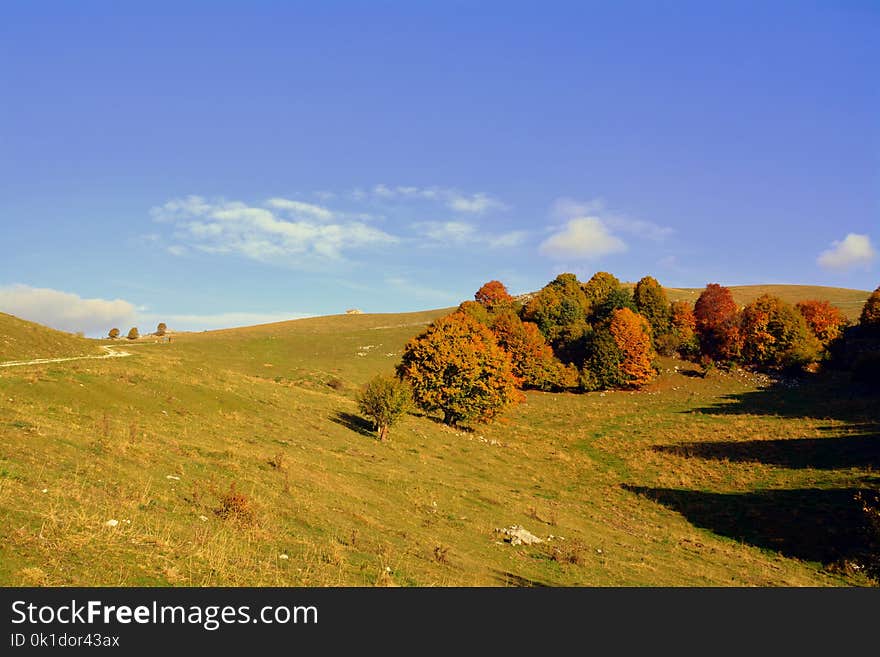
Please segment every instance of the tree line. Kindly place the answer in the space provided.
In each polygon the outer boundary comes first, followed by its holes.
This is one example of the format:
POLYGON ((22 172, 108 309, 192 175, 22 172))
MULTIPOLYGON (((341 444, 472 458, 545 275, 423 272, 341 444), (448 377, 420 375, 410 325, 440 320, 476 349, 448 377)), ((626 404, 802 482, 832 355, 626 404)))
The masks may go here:
POLYGON ((714 283, 707 285, 694 304, 684 301, 670 302, 664 288, 650 275, 639 280, 632 291, 609 272, 599 272, 583 283, 572 273, 562 273, 536 293, 515 299, 499 280, 489 281, 453 312, 432 322, 425 331, 407 342, 395 377, 379 376, 368 383, 359 396, 360 411, 374 420, 383 439, 396 418, 405 413, 411 401, 425 412, 439 412, 447 425, 490 421, 523 397, 522 390, 589 392, 608 389, 640 389, 658 376, 658 355, 675 356, 701 364, 704 370, 737 366, 775 372, 814 371, 823 364, 851 369, 858 379, 876 382, 880 368, 880 287, 868 298, 857 324, 850 324, 840 310, 825 300, 806 300, 793 305, 766 293, 741 309, 728 288, 714 283))

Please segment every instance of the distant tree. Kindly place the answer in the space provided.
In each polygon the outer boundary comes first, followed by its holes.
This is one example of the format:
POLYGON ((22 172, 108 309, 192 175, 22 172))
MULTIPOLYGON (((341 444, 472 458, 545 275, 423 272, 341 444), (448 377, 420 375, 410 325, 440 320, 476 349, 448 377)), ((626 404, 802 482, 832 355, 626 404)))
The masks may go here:
POLYGON ((134 340, 139 338, 139 332, 137 328, 133 326, 128 333, 127 338, 130 340, 134 340))
POLYGON ((694 314, 696 322, 696 328, 702 354, 716 360, 734 360, 739 356, 740 338, 738 323, 738 308, 729 289, 714 283, 706 286, 694 306, 694 314))
POLYGON ((656 279, 650 276, 644 276, 636 285, 633 294, 633 298, 636 310, 647 319, 650 324, 655 341, 666 334, 670 332, 670 305, 665 291, 656 279))
POLYGON ((464 301, 458 306, 458 311, 463 312, 482 324, 489 325, 490 321, 490 314, 486 307, 482 304, 476 301, 464 301))
POLYGON ((880 333, 880 287, 878 287, 869 297, 864 305, 860 315, 859 325, 871 333, 875 332, 880 333))
POLYGON ((156 332, 156 335, 160 336, 164 336, 167 330, 167 326, 164 322, 158 324, 156 332))
POLYGON ((373 421, 381 442, 387 438, 390 429, 412 406, 412 393, 408 384, 400 379, 392 376, 377 375, 367 382, 358 393, 357 401, 360 412, 373 421))
MULTIPOLYGON (((498 314, 492 321, 491 328, 500 346, 511 355, 513 373, 520 380, 523 387, 547 390, 566 387, 565 368, 555 355, 536 325, 531 322, 524 322, 513 312, 509 310, 498 314)), ((569 381, 572 388, 577 381, 569 381)))
POLYGON ((120 333, 120 329, 116 328, 112 328, 108 333, 108 337, 111 339, 115 339, 119 337, 120 333))
POLYGON ((795 307, 805 319, 808 327, 821 344, 823 348, 828 346, 830 342, 840 337, 846 322, 846 318, 841 310, 825 300, 809 300, 797 303, 795 307))
POLYGON ((610 332, 622 356, 619 366, 622 383, 628 387, 639 387, 653 380, 657 376, 652 363, 656 355, 652 345, 650 324, 647 319, 627 308, 621 308, 613 312, 609 327, 610 332))
POLYGON ((517 386, 519 382, 513 373, 511 356, 499 346, 494 335, 487 327, 463 312, 456 312, 432 322, 427 330, 407 343, 397 373, 412 385, 415 404, 427 411, 441 410, 445 424, 454 425, 471 421, 490 421, 510 405, 521 398, 517 386))
POLYGON ((775 368, 800 366, 816 360, 819 348, 818 340, 810 331, 804 318, 797 310, 777 297, 765 294, 746 306, 742 313, 741 324, 742 356, 745 361, 754 365, 775 368))
POLYGON ((512 306, 514 299, 508 292, 505 286, 499 281, 493 280, 484 284, 475 294, 475 301, 481 304, 490 312, 494 312, 512 306))

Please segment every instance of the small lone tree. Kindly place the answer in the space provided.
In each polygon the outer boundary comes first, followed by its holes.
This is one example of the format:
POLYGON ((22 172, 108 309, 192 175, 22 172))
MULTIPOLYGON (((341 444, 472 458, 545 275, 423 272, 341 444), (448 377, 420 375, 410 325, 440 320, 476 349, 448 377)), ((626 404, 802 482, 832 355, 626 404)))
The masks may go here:
POLYGON ((360 391, 357 398, 359 409, 364 415, 373 420, 380 441, 385 441, 392 425, 412 407, 412 393, 408 384, 396 377, 391 376, 377 375, 364 385, 360 391))
POLYGON ((163 322, 158 324, 156 332, 156 335, 160 336, 164 336, 167 330, 167 325, 163 322))
POLYGON ((130 340, 134 340, 139 338, 139 333, 138 328, 135 327, 131 328, 126 337, 130 340))
POLYGON ((112 328, 108 333, 108 337, 111 339, 116 339, 119 337, 120 333, 120 329, 116 328, 112 328))
POLYGON ((427 411, 442 411, 444 423, 454 426, 472 420, 488 422, 498 415, 509 405, 521 399, 521 394, 516 388, 519 382, 513 373, 511 356, 498 345, 495 337, 489 329, 466 313, 456 312, 432 322, 427 330, 407 343, 397 373, 412 385, 415 404, 427 411))

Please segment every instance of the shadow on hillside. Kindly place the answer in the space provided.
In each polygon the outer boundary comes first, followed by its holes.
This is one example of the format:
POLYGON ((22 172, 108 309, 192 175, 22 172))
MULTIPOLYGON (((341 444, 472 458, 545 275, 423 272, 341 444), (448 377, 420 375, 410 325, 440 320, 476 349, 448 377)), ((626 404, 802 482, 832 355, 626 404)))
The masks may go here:
POLYGON ((531 579, 509 572, 492 569, 493 575, 495 579, 505 587, 534 588, 540 588, 554 586, 554 584, 531 579))
POLYGON ((338 412, 331 416, 330 420, 335 423, 345 427, 355 432, 375 440, 377 437, 373 423, 357 415, 343 412, 338 412))
POLYGON ((868 548, 868 534, 864 515, 856 498, 859 488, 825 489, 768 490, 743 493, 713 493, 689 490, 644 487, 622 484, 624 489, 645 497, 681 514, 692 524, 718 534, 762 548, 773 550, 790 557, 827 564, 847 559, 858 559, 868 548))
POLYGON ((838 376, 780 382, 759 390, 722 396, 718 403, 684 412, 695 412, 710 415, 770 415, 791 418, 833 419, 850 423, 880 424, 880 398, 877 393, 860 386, 854 385, 838 376))
POLYGON ((765 440, 699 442, 690 442, 671 445, 659 445, 652 447, 656 451, 680 456, 743 462, 755 462, 791 468, 840 469, 853 468, 880 468, 880 432, 872 434, 822 438, 800 438, 765 440))

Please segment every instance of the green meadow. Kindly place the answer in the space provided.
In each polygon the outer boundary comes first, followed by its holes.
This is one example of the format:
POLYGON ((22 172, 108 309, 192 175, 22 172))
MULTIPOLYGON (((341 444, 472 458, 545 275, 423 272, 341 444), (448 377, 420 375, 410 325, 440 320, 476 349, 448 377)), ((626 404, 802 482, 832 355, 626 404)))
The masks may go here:
MULTIPOLYGON (((701 373, 685 360, 661 359, 662 375, 642 391, 577 394, 526 393, 526 400, 491 425, 455 430, 424 414, 409 414, 381 444, 353 401, 358 387, 376 373, 393 371, 405 342, 446 310, 401 314, 338 315, 223 331, 174 334, 171 341, 113 341, 132 356, 0 368, 0 585, 312 586, 856 586, 872 584, 858 566, 865 539, 856 492, 880 487, 880 404, 841 373, 780 380, 741 371, 701 373), (523 526, 543 542, 512 546, 498 528, 523 526)), ((81 339, 0 314, 0 361, 94 354, 111 342, 81 339)), ((825 295, 852 315, 868 293, 848 290, 825 295)), ((787 287, 781 295, 795 301, 820 292, 787 287)))

